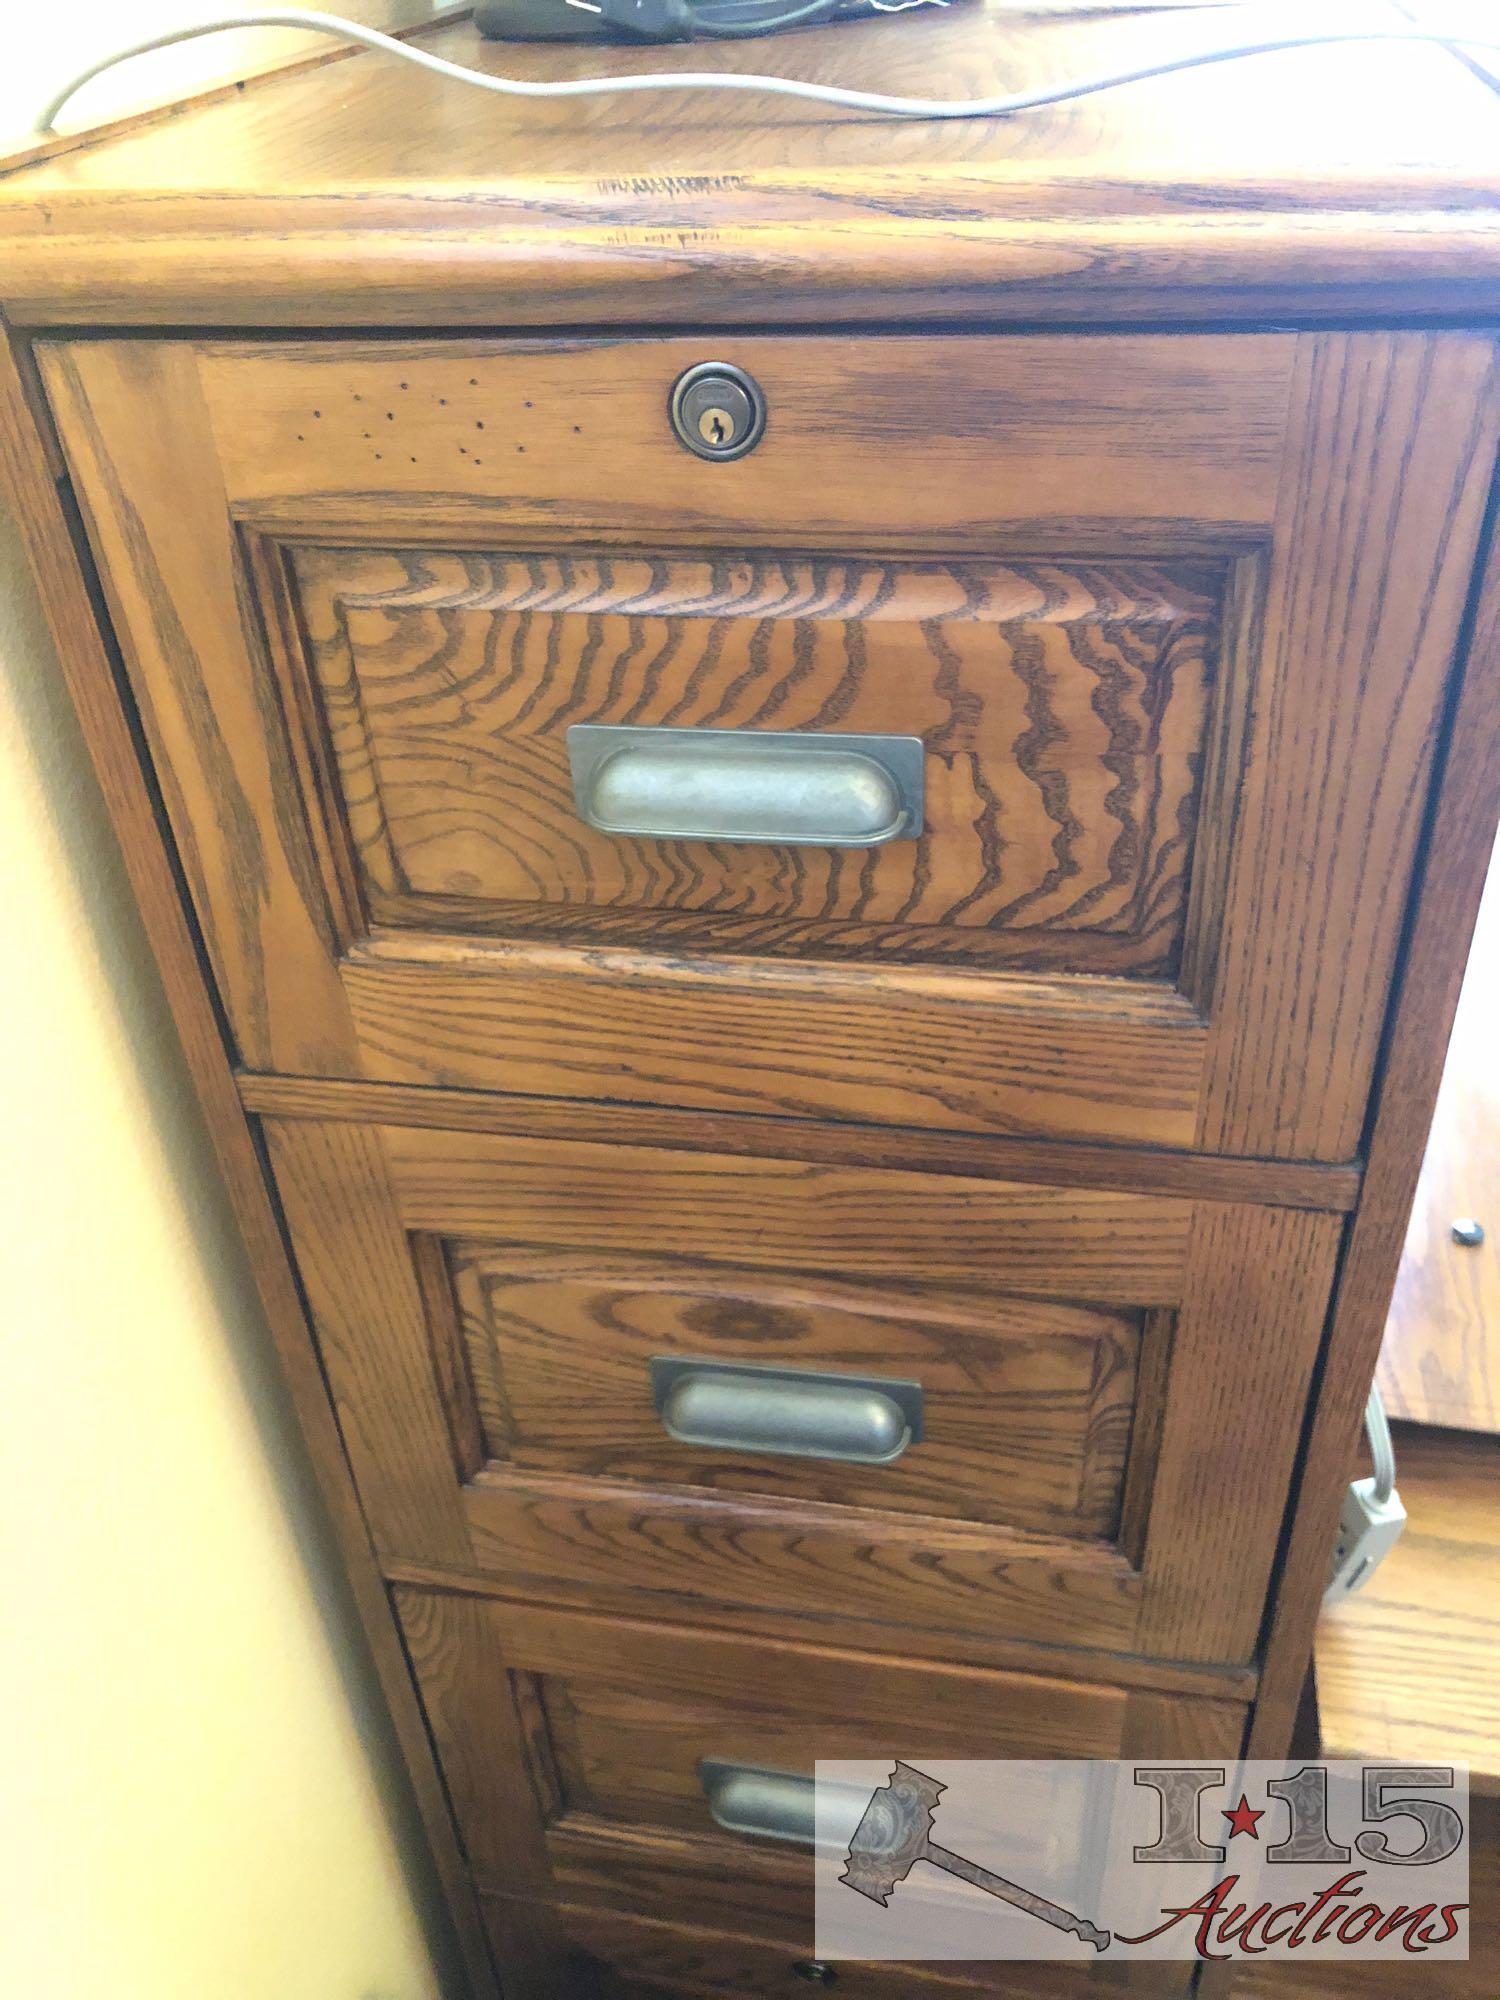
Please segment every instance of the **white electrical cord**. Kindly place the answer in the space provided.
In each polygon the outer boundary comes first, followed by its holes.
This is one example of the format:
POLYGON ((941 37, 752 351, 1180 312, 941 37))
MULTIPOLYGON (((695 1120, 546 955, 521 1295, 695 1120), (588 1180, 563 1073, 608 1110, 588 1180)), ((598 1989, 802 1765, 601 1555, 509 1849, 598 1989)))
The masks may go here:
POLYGON ((1389 1501, 1394 1490, 1396 1469, 1394 1445, 1387 1415, 1379 1388, 1372 1385, 1365 1413, 1365 1429, 1372 1457, 1374 1498, 1382 1505, 1389 1501))
POLYGON ((179 28, 131 45, 87 67, 58 92, 41 115, 38 130, 49 133, 62 109, 84 84, 123 61, 208 34, 241 27, 297 28, 343 38, 391 55, 440 76, 503 96, 546 99, 663 91, 722 90, 779 95, 851 110, 902 117, 943 119, 1004 116, 1191 69, 1296 48, 1393 41, 1500 51, 1500 39, 1456 30, 1446 33, 1425 29, 1369 29, 1277 36, 1171 57, 1075 81, 987 98, 948 100, 898 96, 765 75, 724 72, 647 72, 607 77, 535 81, 491 75, 446 60, 413 45, 332 14, 281 9, 254 9, 179 28))

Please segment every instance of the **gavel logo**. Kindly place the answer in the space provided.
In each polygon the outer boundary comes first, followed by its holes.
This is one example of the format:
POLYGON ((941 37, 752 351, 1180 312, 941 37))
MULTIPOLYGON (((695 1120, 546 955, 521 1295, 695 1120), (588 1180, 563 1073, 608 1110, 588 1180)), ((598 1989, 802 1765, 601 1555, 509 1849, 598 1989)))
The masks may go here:
POLYGON ((1032 1892, 932 1842, 931 1831, 936 1804, 947 1786, 898 1760, 889 1782, 874 1793, 851 1839, 841 1881, 883 1907, 917 1862, 924 1860, 951 1876, 968 1882, 1051 1927, 1076 1936, 1102 1951, 1112 1942, 1110 1932, 1032 1892))

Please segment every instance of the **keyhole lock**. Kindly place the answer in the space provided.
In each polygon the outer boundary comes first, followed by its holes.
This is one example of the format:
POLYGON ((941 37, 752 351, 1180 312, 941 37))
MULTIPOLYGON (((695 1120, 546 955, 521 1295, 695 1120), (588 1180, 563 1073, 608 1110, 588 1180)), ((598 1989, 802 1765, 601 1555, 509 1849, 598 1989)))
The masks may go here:
POLYGON ((727 461, 743 456, 759 442, 765 427, 765 399, 757 383, 744 371, 728 363, 706 362, 687 370, 675 383, 670 402, 671 421, 679 441, 694 454, 708 460, 727 461))

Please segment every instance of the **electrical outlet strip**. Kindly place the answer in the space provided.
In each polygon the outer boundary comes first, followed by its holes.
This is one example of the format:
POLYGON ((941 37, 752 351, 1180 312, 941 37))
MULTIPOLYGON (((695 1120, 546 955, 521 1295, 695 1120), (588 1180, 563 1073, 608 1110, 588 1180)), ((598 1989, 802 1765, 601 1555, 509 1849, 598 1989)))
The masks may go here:
POLYGON ((1324 1595, 1324 1605, 1338 1603, 1360 1589, 1399 1540, 1407 1520, 1406 1510, 1394 1488, 1381 1498, 1378 1479, 1370 1477, 1352 1483, 1346 1493, 1334 1554, 1331 1577, 1324 1595))

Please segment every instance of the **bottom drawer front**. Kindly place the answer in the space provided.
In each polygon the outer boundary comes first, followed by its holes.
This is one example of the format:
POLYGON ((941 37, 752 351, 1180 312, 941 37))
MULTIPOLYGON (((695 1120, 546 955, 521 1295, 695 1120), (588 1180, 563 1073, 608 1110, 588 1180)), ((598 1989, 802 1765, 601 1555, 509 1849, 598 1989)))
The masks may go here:
MULTIPOLYGON (((1234 1703, 1026 1675, 834 1653, 825 1649, 621 1621, 401 1586, 395 1597, 468 1858, 481 1890, 574 1902, 776 1939, 811 1934, 814 1889, 812 1847, 795 1838, 807 1807, 797 1788, 820 1759, 1229 1757, 1239 1749, 1244 1711, 1234 1703), (785 1827, 790 1839, 759 1837, 741 1829, 785 1827)), ((1020 1822, 1036 1829, 1036 1866, 1051 1880, 1061 1859, 1048 1846, 1056 1816, 1039 1796, 1020 1822)))
MULTIPOLYGON (((941 2000, 948 1996, 983 1995, 989 2000, 1086 2000, 1107 1991, 1087 1968, 1042 1963, 928 1966, 819 1961, 809 1938, 768 1940, 733 1932, 579 1906, 542 1908, 487 1895, 483 1910, 496 1959, 507 1978, 507 2000, 669 2000, 669 1996, 709 2000, 788 2000, 826 1990, 844 2000, 941 2000)), ((1153 1991, 1162 1997, 1184 1990, 1188 1968, 1154 1967, 1163 1980, 1153 1991)))

